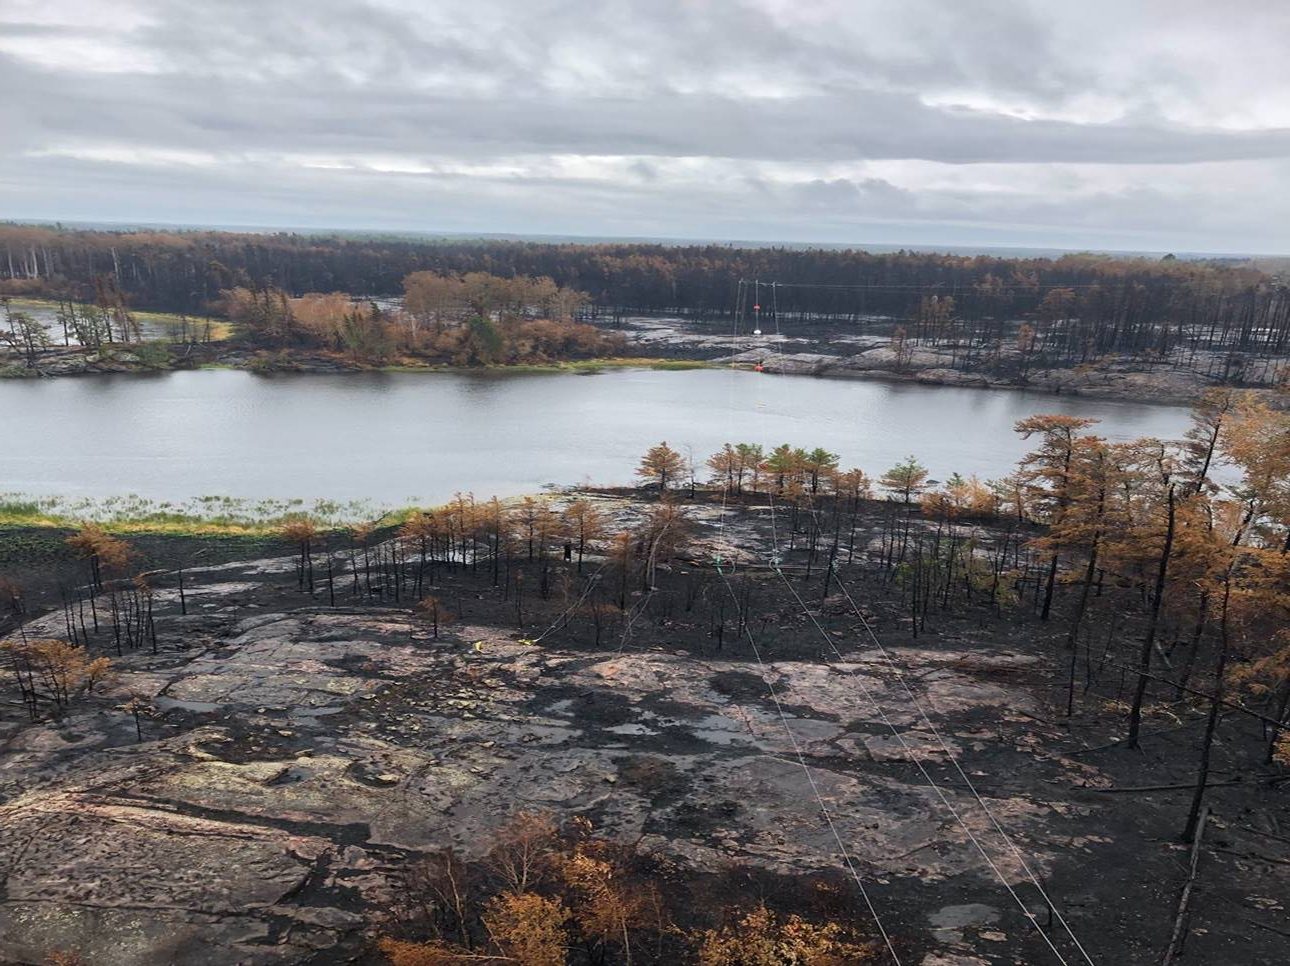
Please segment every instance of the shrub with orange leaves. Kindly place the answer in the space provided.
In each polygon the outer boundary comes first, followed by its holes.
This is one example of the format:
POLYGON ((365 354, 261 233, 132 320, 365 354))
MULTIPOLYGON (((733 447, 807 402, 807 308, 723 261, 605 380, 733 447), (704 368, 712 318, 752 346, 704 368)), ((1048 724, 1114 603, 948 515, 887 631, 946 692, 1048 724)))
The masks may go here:
POLYGON ((762 903, 752 909, 737 922, 718 930, 708 930, 700 935, 699 966, 843 966, 876 962, 879 954, 876 946, 854 942, 845 929, 835 923, 815 924, 793 915, 782 921, 762 903))
POLYGON ((110 676, 112 667, 108 657, 90 658, 85 649, 60 639, 35 638, 23 640, 11 640, 0 643, 0 650, 6 652, 14 675, 23 693, 23 698, 34 712, 37 699, 51 700, 59 708, 66 706, 79 692, 91 690, 110 676))
POLYGON ((553 862, 560 844, 557 825, 549 815, 520 811, 499 834, 497 842, 486 858, 485 863, 509 891, 516 894, 527 892, 544 881, 550 874, 553 862))
MULTIPOLYGON (((477 962, 482 958, 437 942, 415 943, 387 938, 383 938, 378 941, 378 948, 388 959, 393 966, 461 966, 468 962, 477 962)), ((492 957, 481 957, 487 959, 492 957)))
POLYGON ((531 893, 507 894, 503 893, 487 903, 483 918, 490 934, 505 955, 520 966, 564 966, 567 946, 567 928, 571 915, 560 899, 551 899, 531 893))

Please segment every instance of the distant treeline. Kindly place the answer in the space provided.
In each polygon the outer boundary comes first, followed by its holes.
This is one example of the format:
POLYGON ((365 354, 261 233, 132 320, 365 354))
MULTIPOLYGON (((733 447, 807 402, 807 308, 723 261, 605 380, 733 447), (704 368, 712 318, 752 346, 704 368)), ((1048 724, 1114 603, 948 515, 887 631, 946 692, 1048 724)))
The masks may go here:
POLYGON ((670 246, 642 243, 583 244, 191 231, 94 231, 5 225, 0 228, 0 292, 94 297, 96 280, 110 275, 133 306, 188 313, 206 311, 227 289, 278 287, 293 295, 339 291, 373 297, 400 295, 406 275, 424 269, 448 274, 480 271, 502 276, 548 277, 561 286, 588 293, 598 310, 727 319, 760 303, 764 315, 774 307, 786 323, 812 319, 847 321, 879 314, 926 325, 952 305, 947 321, 967 322, 968 339, 986 337, 977 331, 983 321, 1032 319, 1065 328, 1066 354, 1071 360, 1111 352, 1166 352, 1181 344, 1267 355, 1290 351, 1290 296, 1284 283, 1251 266, 1218 262, 1069 255, 1059 258, 1009 258, 906 252, 876 254, 855 250, 736 248, 714 245, 670 246), (929 312, 927 301, 934 296, 944 303, 929 312), (740 279, 778 285, 739 286, 740 279))

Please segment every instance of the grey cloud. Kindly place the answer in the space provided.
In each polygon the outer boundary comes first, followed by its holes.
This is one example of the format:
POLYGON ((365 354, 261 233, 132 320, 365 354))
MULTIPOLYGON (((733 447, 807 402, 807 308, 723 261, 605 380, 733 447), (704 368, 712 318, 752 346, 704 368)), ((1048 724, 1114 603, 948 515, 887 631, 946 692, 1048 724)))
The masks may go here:
POLYGON ((908 215, 914 214, 915 196, 910 192, 902 189, 882 179, 865 179, 858 181, 842 178, 827 180, 815 179, 794 188, 795 200, 814 209, 841 210, 863 206, 871 212, 877 209, 887 217, 897 213, 908 215))
POLYGON ((1281 249, 1288 239, 1254 183, 1219 202, 1182 174, 1179 188, 1160 189, 1156 166, 1230 165, 1233 184, 1250 164, 1279 165, 1290 157, 1290 113, 1234 131, 1201 102, 1216 79, 1154 41, 1154 21, 1221 54, 1230 42, 1233 112, 1255 102, 1283 79, 1269 60, 1241 56, 1261 35, 1290 40, 1285 15, 1250 2, 1226 25, 1207 5, 1148 3, 1123 16, 1125 34, 1115 43, 1116 5, 1098 0, 1058 17, 1047 0, 782 3, 778 0, 636 4, 517 0, 472 4, 322 0, 306 5, 184 0, 140 0, 141 25, 117 31, 0 21, 0 216, 248 222, 466 230, 728 235, 884 241, 870 231, 964 232, 1086 245, 1094 236, 1166 238, 1170 247, 1281 249), (1016 166, 1019 190, 895 177, 839 176, 836 167, 870 162, 932 162, 969 172, 981 164, 1016 166), (301 166, 309 157, 363 163, 395 158, 397 167, 476 166, 518 158, 519 173, 413 175, 301 166), (557 172, 560 157, 626 157, 617 182, 557 172), (59 44, 99 39, 109 64, 92 70, 59 61, 59 44), (1111 185, 1103 192, 1043 172, 1098 165, 1111 185), (679 174, 689 159, 711 159, 728 173, 709 186, 679 174), (215 155, 219 165, 184 165, 184 151, 215 155), (1016 104, 1038 116, 1026 120, 1001 106, 1016 104))
POLYGON ((543 95, 521 90, 502 98, 355 89, 345 84, 327 86, 322 78, 294 79, 268 84, 184 76, 99 75, 92 78, 42 71, 9 60, 0 62, 0 84, 34 93, 5 106, 23 145, 93 140, 221 151, 248 149, 287 152, 384 152, 432 155, 447 152, 469 157, 497 154, 564 153, 726 157, 786 161, 835 161, 912 158, 958 163, 990 162, 1177 163, 1281 157, 1290 154, 1290 129, 1242 132, 1188 129, 1160 124, 1077 124, 1055 121, 1027 121, 965 109, 928 107, 909 94, 872 91, 778 99, 751 99, 709 94, 663 93, 650 98, 578 97, 564 92, 543 95))

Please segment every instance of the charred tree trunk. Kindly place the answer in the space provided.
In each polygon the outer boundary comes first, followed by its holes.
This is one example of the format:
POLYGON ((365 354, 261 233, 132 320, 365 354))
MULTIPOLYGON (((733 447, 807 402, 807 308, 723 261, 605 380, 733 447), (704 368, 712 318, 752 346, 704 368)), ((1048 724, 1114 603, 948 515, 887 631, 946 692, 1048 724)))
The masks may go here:
POLYGON ((1128 748, 1138 748, 1142 707, 1149 679, 1151 661, 1165 589, 1169 562, 1174 537, 1176 515, 1175 511, 1174 488, 1172 484, 1168 488, 1166 496, 1167 512, 1167 526, 1158 568, 1149 622, 1139 659, 1139 675, 1130 714, 1130 720, 1127 742, 1128 748))
POLYGON ((1182 838, 1184 842, 1191 842, 1195 839, 1204 801, 1208 778, 1213 741, 1223 700, 1225 670, 1228 653, 1228 604, 1230 596, 1230 572, 1225 586, 1220 621, 1220 633, 1219 652, 1216 661, 1214 687, 1202 748, 1195 791, 1182 838))

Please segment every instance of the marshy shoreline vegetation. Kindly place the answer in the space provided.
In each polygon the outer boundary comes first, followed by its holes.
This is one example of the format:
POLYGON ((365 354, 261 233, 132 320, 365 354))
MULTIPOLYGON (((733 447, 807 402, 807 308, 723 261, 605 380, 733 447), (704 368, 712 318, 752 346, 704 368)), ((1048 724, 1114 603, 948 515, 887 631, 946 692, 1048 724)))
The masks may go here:
POLYGON ((110 532, 122 534, 142 533, 159 534, 172 533, 185 536, 263 536, 275 533, 286 519, 305 515, 327 526, 380 518, 400 519, 414 511, 412 504, 400 509, 379 509, 367 501, 345 501, 289 499, 251 500, 237 497, 209 495, 182 502, 156 501, 133 494, 99 498, 83 497, 35 496, 19 493, 0 493, 0 527, 32 527, 75 528, 88 518, 110 532))

